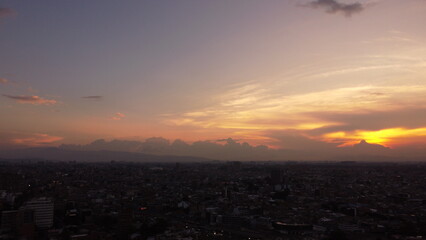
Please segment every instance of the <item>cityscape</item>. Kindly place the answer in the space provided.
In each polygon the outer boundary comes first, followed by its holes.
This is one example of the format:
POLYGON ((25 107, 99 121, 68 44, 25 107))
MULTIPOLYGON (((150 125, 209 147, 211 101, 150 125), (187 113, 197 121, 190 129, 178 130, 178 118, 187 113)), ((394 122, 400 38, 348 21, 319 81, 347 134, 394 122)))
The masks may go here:
POLYGON ((107 162, 100 163, 64 162, 55 162, 39 160, 2 160, 1 165, 1 200, 1 239, 183 239, 375 239, 421 239, 425 235, 426 213, 426 163, 359 163, 350 161, 336 162, 261 162, 217 161, 185 163, 161 163, 107 162))
POLYGON ((0 0, 0 240, 362 240, 426 240, 426 0, 89 0, 0 0))

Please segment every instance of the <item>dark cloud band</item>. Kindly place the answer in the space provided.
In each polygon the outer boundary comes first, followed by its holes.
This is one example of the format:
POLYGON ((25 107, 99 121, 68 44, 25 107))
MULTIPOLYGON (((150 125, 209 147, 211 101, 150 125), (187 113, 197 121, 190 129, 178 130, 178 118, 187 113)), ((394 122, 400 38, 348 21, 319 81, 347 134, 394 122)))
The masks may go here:
POLYGON ((97 96, 84 96, 80 98, 91 100, 100 100, 104 97, 103 96, 99 96, 95 95, 97 96))
POLYGON ((356 13, 358 13, 364 10, 364 5, 358 2, 349 4, 341 3, 335 0, 316 0, 309 3, 308 4, 309 7, 315 8, 319 8, 323 9, 328 13, 332 14, 341 13, 348 17, 356 13))
POLYGON ((52 99, 48 99, 37 96, 31 96, 33 95, 28 96, 24 96, 20 95, 19 96, 11 95, 7 95, 3 94, 3 96, 16 101, 19 103, 26 104, 45 105, 52 105, 57 103, 57 101, 52 99))

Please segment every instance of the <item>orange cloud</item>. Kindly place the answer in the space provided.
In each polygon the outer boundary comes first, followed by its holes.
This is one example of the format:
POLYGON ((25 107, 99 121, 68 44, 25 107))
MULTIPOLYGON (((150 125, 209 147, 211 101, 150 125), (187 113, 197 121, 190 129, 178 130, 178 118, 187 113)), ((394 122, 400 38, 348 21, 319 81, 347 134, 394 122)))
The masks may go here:
POLYGON ((0 18, 2 18, 16 15, 16 11, 12 10, 14 9, 8 8, 0 7, 0 18))
POLYGON ((0 78, 0 84, 5 84, 9 83, 8 79, 2 78, 0 78))
POLYGON ((46 146, 61 140, 63 139, 62 137, 47 135, 49 134, 43 134, 38 133, 28 136, 26 136, 13 138, 9 141, 12 143, 16 145, 33 146, 46 146))
POLYGON ((116 113, 115 113, 113 117, 109 118, 112 120, 120 120, 125 117, 125 114, 118 112, 116 113))
POLYGON ((32 95, 30 96, 26 96, 18 95, 20 96, 10 95, 3 95, 3 96, 16 101, 19 103, 25 104, 44 105, 53 105, 57 103, 57 101, 52 99, 48 99, 37 96, 32 95))

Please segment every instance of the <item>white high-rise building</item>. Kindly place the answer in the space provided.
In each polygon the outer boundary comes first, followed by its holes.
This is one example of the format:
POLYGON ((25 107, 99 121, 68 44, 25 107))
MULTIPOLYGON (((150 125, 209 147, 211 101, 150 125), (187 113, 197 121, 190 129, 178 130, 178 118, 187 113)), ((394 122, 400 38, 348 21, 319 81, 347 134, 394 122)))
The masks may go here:
POLYGON ((53 223, 54 211, 54 205, 52 200, 47 198, 37 198, 39 199, 34 199, 30 201, 25 204, 24 208, 34 210, 34 216, 35 224, 38 228, 43 229, 47 229, 51 227, 52 227, 53 223))

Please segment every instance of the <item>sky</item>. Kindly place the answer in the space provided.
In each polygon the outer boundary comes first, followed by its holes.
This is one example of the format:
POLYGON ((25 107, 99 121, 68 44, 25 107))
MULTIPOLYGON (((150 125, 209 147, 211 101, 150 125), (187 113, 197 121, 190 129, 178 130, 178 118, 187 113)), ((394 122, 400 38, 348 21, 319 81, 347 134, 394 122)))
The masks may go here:
POLYGON ((251 146, 264 145, 272 149, 312 150, 317 149, 337 149, 356 145, 362 140, 391 149, 425 149, 426 139, 426 0, 238 0, 232 1, 222 0, 208 1, 190 0, 174 1, 52 0, 30 1, 2 0, 0 6, 0 147, 7 148, 29 146, 57 146, 61 144, 87 144, 96 139, 144 140, 153 137, 162 137, 166 139, 181 139, 189 143, 204 141, 220 143, 229 138, 239 143, 246 142, 251 146))

